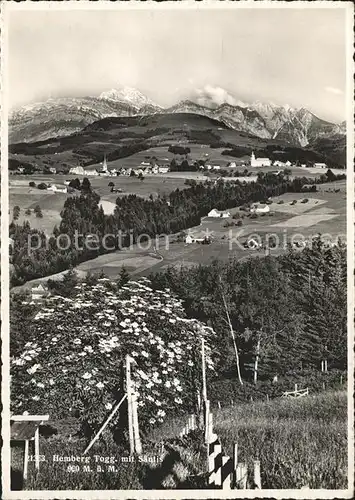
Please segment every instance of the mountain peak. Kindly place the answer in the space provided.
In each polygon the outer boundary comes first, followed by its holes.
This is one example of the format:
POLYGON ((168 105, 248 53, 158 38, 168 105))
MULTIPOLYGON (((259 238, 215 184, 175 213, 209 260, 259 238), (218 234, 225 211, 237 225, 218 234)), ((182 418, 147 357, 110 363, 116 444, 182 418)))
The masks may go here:
POLYGON ((118 89, 113 89, 105 91, 100 94, 99 99, 115 101, 128 103, 134 106, 138 109, 148 105, 156 107, 160 107, 150 99, 138 90, 131 87, 125 86, 118 89))

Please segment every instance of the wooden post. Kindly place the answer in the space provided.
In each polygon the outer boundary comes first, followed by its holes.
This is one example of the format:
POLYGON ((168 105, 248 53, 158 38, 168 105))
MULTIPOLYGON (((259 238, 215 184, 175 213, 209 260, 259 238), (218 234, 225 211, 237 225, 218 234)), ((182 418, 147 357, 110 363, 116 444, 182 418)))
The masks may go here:
POLYGON ((266 397, 266 401, 269 402, 269 396, 267 393, 266 397))
POLYGON ((247 487, 247 464, 243 463, 240 464, 241 468, 241 485, 242 489, 246 489, 247 487))
POLYGON ((254 480, 255 486, 259 489, 261 489, 261 475, 260 466, 260 462, 261 461, 258 460, 254 461, 254 480))
POLYGON ((340 385, 344 384, 343 383, 343 377, 341 374, 340 379, 340 385))
POLYGON ((235 488, 237 484, 237 476, 238 458, 238 444, 236 443, 234 443, 233 450, 233 475, 232 488, 235 488))
POLYGON ((133 422, 132 393, 131 370, 131 364, 130 357, 128 354, 126 357, 126 387, 128 406, 128 417, 129 437, 130 451, 130 455, 133 455, 135 451, 134 446, 134 437, 133 422))
POLYGON ((218 403, 218 408, 221 409, 221 404, 219 400, 218 403))
POLYGON ((207 399, 205 402, 205 443, 206 443, 210 442, 208 441, 210 432, 209 429, 209 421, 210 407, 210 403, 207 399))
POLYGON ((202 367, 202 397, 204 404, 207 400, 207 389, 206 372, 205 353, 205 340, 203 337, 201 340, 201 347, 202 367))
MULTIPOLYGON (((219 465, 222 465, 215 462, 215 471, 213 475, 214 480, 214 484, 217 486, 221 486, 222 484, 222 467, 219 465)), ((215 455, 217 458, 218 454, 220 457, 222 453, 222 448, 220 443, 216 444, 218 445, 215 445, 215 455)))
POLYGON ((29 440, 27 439, 25 441, 24 458, 23 477, 25 481, 27 479, 28 467, 29 449, 29 440))
MULTIPOLYGON (((222 486, 222 489, 225 490, 230 490, 231 488, 231 474, 227 474, 225 478, 223 474, 223 481, 221 477, 222 486)), ((222 469, 227 464, 230 459, 228 456, 223 456, 222 459, 222 469)))
POLYGON ((39 427, 37 427, 35 433, 34 439, 35 455, 35 466, 38 471, 39 469, 39 427))
POLYGON ((296 393, 298 388, 297 382, 294 387, 296 388, 294 389, 296 393))
POLYGON ((325 390, 325 382, 323 382, 322 385, 323 390, 325 390))
POLYGON ((322 359, 321 364, 321 371, 324 372, 324 362, 322 359))
POLYGON ((324 371, 327 372, 328 370, 328 366, 327 359, 325 359, 324 362, 324 371))
POLYGON ((250 401, 253 402, 253 398, 254 397, 250 396, 250 401))
POLYGON ((137 455, 141 455, 142 453, 142 446, 140 438, 139 430, 138 411, 138 406, 137 397, 135 393, 132 397, 132 417, 133 425, 134 441, 134 445, 135 451, 137 455))
POLYGON ((231 405, 233 408, 234 404, 234 400, 231 400, 231 405))
POLYGON ((127 394, 124 394, 124 395, 120 401, 113 410, 96 435, 94 437, 87 447, 84 452, 84 456, 86 454, 97 440, 110 421, 111 421, 113 417, 117 412, 123 402, 127 397, 127 394))
POLYGON ((236 480, 238 489, 246 489, 247 483, 247 465, 244 463, 240 463, 237 465, 236 474, 236 480))

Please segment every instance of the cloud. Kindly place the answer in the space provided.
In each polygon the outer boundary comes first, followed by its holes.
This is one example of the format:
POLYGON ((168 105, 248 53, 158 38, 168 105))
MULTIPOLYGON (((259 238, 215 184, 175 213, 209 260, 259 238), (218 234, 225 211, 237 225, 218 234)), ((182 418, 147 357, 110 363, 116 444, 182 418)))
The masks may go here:
POLYGON ((341 89, 329 86, 328 86, 323 89, 327 92, 337 95, 342 95, 344 93, 341 89))
POLYGON ((207 85, 200 89, 195 89, 195 101, 199 104, 203 106, 212 107, 216 107, 222 104, 226 103, 235 106, 245 106, 245 104, 238 100, 226 90, 217 86, 207 85))

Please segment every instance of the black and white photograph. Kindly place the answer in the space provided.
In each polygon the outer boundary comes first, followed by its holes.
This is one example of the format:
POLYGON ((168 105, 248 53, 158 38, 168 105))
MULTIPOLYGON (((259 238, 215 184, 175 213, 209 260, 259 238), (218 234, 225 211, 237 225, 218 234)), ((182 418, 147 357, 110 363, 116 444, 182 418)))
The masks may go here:
POLYGON ((352 498, 354 493, 353 423, 354 259, 354 83, 353 40, 354 9, 351 2, 150 2, 9 2, 1 4, 1 261, 3 448, 2 484, 5 499, 75 498, 352 498))

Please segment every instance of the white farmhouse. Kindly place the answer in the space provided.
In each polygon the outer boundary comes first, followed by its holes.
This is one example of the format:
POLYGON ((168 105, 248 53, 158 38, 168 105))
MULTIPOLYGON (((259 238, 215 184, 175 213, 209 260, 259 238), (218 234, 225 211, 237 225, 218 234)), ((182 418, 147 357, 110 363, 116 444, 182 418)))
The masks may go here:
POLYGON ((60 193, 65 193, 65 195, 68 191, 68 187, 66 185, 62 186, 57 186, 54 184, 53 184, 48 187, 47 188, 48 192, 49 191, 60 193))
POLYGON ((86 172, 82 166, 76 166, 78 167, 73 167, 69 170, 69 174, 81 175, 85 175, 86 172))
POLYGON ((159 166, 158 169, 159 173, 165 174, 169 172, 170 169, 169 166, 159 166))
POLYGON ((327 168, 327 164, 325 163, 314 163, 314 167, 317 168, 325 168, 323 169, 327 168))
POLYGON ((265 204, 263 204, 257 205, 259 204, 255 204, 251 207, 250 212, 253 213, 266 213, 270 212, 270 208, 269 205, 265 204))
POLYGON ((250 163, 251 167, 264 167, 271 166, 271 160, 268 158, 256 158, 254 154, 252 151, 250 163))
POLYGON ((85 171, 85 175, 90 176, 98 176, 99 174, 99 172, 95 169, 93 170, 87 170, 85 171))
POLYGON ((214 165, 213 168, 213 170, 219 170, 222 168, 218 165, 214 165))
POLYGON ((208 217, 221 218, 227 218, 231 216, 230 212, 228 211, 218 211, 217 209, 213 209, 208 213, 208 217))

